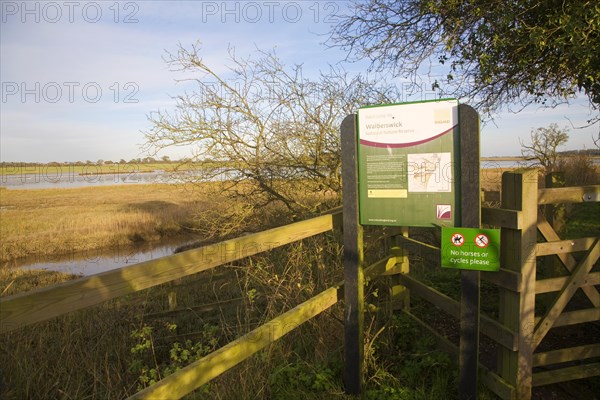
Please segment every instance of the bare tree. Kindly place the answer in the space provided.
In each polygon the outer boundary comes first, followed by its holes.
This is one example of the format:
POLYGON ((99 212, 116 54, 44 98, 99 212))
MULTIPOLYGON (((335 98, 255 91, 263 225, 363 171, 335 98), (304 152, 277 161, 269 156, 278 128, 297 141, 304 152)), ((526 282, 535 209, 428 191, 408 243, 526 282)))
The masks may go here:
POLYGON ((557 161, 558 155, 557 148, 567 143, 569 137, 567 128, 560 129, 557 124, 553 123, 546 127, 541 127, 536 129, 532 129, 530 136, 530 142, 526 143, 520 141, 522 147, 521 152, 522 156, 528 161, 534 161, 543 167, 545 173, 555 172, 558 165, 557 161))
POLYGON ((194 76, 185 80, 195 83, 196 91, 176 96, 176 106, 174 112, 160 111, 150 114, 151 129, 145 133, 148 149, 156 152, 170 146, 192 145, 195 149, 193 162, 204 161, 202 180, 206 181, 225 177, 224 191, 246 205, 242 214, 250 215, 252 210, 275 202, 284 205, 287 210, 296 215, 316 212, 339 203, 339 195, 341 187, 339 126, 343 118, 363 105, 396 100, 399 96, 393 86, 378 84, 360 76, 351 76, 343 70, 331 68, 312 81, 303 75, 302 65, 284 66, 274 53, 259 51, 257 59, 242 59, 230 48, 229 69, 224 72, 217 71, 206 64, 201 57, 199 44, 188 49, 180 46, 176 53, 167 53, 166 61, 173 70, 194 76))

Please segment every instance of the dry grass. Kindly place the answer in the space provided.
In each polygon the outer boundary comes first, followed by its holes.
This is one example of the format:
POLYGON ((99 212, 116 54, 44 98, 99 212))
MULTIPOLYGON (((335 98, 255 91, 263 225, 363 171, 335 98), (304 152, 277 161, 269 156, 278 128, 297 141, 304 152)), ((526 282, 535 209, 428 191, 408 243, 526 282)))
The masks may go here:
MULTIPOLYGON (((173 236, 194 228, 195 215, 211 205, 204 192, 196 187, 192 192, 187 186, 135 184, 131 185, 69 189, 15 190, 0 189, 0 214, 2 221, 0 232, 2 240, 0 258, 3 262, 28 255, 37 255, 41 256, 84 251, 145 241, 155 241, 166 236, 173 236)), ((211 201, 220 201, 212 196, 211 201)))

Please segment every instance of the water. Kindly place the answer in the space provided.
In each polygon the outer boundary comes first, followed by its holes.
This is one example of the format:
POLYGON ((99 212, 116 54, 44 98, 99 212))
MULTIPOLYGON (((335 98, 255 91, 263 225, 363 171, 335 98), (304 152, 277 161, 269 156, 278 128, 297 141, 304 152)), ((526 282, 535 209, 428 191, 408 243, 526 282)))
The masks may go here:
POLYGON ((63 171, 55 167, 47 166, 24 168, 17 174, 0 174, 0 185, 9 189, 29 190, 34 189, 58 189, 131 184, 179 184, 194 181, 214 181, 232 179, 234 172, 224 169, 217 169, 208 171, 198 170, 192 170, 173 172, 159 170, 148 172, 133 171, 129 172, 118 171, 113 173, 95 173, 91 172, 82 174, 69 170, 63 171))
POLYGON ((45 256, 41 255, 23 258, 9 262, 7 267, 29 270, 47 270, 79 275, 87 276, 162 257, 172 255, 177 248, 193 241, 190 237, 174 239, 156 244, 147 244, 135 246, 125 246, 108 249, 92 250, 84 252, 75 252, 70 254, 57 256, 45 256))

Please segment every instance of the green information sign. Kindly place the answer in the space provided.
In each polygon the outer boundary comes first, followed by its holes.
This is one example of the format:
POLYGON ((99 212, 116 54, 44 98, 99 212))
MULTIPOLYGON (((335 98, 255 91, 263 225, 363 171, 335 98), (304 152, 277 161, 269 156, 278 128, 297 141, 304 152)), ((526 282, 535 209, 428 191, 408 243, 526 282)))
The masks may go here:
POLYGON ((489 271, 498 271, 500 267, 500 230, 496 229, 462 228, 442 228, 441 263, 442 267, 449 268, 489 271))
POLYGON ((460 212, 458 197, 459 180, 458 131, 458 101, 454 99, 364 107, 358 110, 358 172, 360 223, 364 225, 423 226, 441 225, 453 226, 458 224, 460 212))

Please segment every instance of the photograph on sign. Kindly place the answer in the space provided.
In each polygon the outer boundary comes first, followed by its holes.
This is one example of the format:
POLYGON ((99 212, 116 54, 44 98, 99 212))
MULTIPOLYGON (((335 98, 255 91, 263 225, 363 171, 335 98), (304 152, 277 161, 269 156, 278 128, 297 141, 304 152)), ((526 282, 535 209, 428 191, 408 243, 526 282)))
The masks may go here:
POLYGON ((450 268, 474 270, 489 271, 498 271, 500 267, 500 230, 496 229, 464 228, 443 227, 441 241, 441 264, 443 268, 450 268))
POLYGON ((458 215, 459 181, 460 175, 457 170, 459 156, 456 150, 458 143, 458 101, 454 99, 374 106, 359 109, 357 118, 358 134, 358 159, 360 223, 364 225, 423 226, 441 225, 454 226, 458 215))

